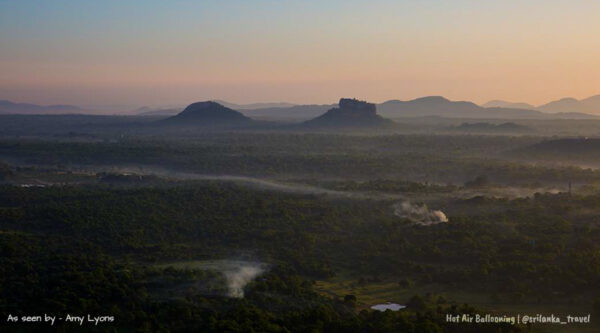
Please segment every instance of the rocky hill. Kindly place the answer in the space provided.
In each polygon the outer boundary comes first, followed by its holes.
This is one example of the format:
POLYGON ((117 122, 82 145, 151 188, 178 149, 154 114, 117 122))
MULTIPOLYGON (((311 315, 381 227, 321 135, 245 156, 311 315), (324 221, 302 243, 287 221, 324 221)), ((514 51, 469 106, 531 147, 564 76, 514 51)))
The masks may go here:
POLYGON ((339 107, 330 109, 322 115, 307 121, 302 124, 303 127, 312 128, 372 128, 393 126, 393 122, 378 115, 375 104, 365 102, 354 99, 341 98, 339 102, 339 107))
POLYGON ((192 103, 178 114, 169 118, 162 120, 162 124, 170 125, 189 126, 229 127, 245 125, 252 123, 252 119, 245 116, 239 112, 226 107, 218 103, 211 101, 192 103))

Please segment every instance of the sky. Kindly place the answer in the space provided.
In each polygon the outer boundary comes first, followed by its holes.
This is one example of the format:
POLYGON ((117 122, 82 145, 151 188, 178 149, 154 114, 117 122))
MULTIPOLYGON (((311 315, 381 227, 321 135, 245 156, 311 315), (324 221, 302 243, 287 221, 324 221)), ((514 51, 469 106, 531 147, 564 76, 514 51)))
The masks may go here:
POLYGON ((331 103, 342 97, 354 97, 374 102, 439 95, 455 100, 468 100, 481 103, 494 99, 540 104, 563 97, 583 98, 600 93, 600 0, 519 0, 394 0, 273 0, 121 1, 0 0, 0 99, 41 104, 71 104, 100 107, 179 106, 196 101, 217 99, 240 103, 262 102, 331 103))

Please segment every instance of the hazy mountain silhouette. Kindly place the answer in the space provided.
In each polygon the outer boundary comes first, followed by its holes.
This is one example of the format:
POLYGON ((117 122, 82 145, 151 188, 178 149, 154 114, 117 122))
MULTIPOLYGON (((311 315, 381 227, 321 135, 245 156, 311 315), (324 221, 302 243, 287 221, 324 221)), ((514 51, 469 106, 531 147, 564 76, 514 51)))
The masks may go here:
POLYGON ((550 113, 557 113, 561 112, 563 113, 570 112, 581 113, 596 114, 600 114, 600 95, 595 95, 582 100, 578 100, 574 98, 563 98, 559 100, 548 103, 537 107, 538 110, 550 113))
POLYGON ((467 116, 478 113, 481 108, 474 103, 461 101, 459 102, 454 102, 440 96, 429 96, 408 101, 394 100, 387 101, 379 105, 379 112, 384 115, 388 116, 403 117, 413 117, 439 115, 440 116, 467 116))
POLYGON ((308 128, 369 128, 388 127, 395 124, 390 120, 377 115, 377 109, 375 104, 365 102, 354 99, 341 98, 339 102, 339 107, 330 109, 325 113, 315 118, 302 123, 302 126, 308 128))
POLYGON ((211 101, 192 103, 178 114, 160 121, 163 124, 185 126, 197 126, 222 127, 246 125, 252 123, 252 120, 239 112, 226 107, 218 103, 211 101))
POLYGON ((509 102, 501 100, 493 100, 481 105, 481 106, 485 108, 503 108, 524 109, 535 110, 536 108, 535 106, 527 103, 517 103, 509 102))
POLYGON ((278 108, 287 108, 295 106, 295 104, 283 102, 272 102, 260 103, 240 104, 232 103, 220 100, 213 101, 222 105, 235 110, 253 110, 257 109, 278 108))
MULTIPOLYGON (((438 116, 452 118, 495 119, 532 119, 541 118, 576 119, 597 118, 593 114, 600 115, 600 94, 585 99, 579 100, 572 98, 565 98, 536 107, 526 103, 515 103, 498 100, 493 100, 480 106, 474 103, 466 101, 452 101, 440 96, 429 96, 407 101, 397 100, 390 100, 377 105, 377 110, 380 115, 393 118, 438 116)), ((322 105, 296 105, 288 103, 272 103, 236 104, 224 102, 228 105, 212 102, 232 110, 238 110, 247 117, 278 120, 299 121, 305 121, 316 117, 338 106, 334 104, 322 105)), ((24 103, 16 103, 6 100, 0 100, 0 114, 87 114, 99 112, 71 105, 40 105, 24 103)), ((157 108, 143 107, 129 113, 144 116, 170 116, 175 115, 181 110, 176 107, 157 108)))
MULTIPOLYGON (((452 101, 440 96, 430 96, 407 101, 391 100, 377 105, 377 110, 380 115, 393 118, 408 117, 422 117, 437 116, 451 118, 496 119, 535 119, 542 118, 575 119, 595 118, 595 116, 579 112, 560 112, 549 115, 533 108, 517 108, 522 103, 510 103, 506 102, 508 107, 491 105, 506 105, 501 101, 493 101, 496 103, 486 104, 490 107, 483 107, 467 101, 452 101)), ((243 113, 254 118, 262 118, 294 120, 298 121, 311 119, 336 106, 337 105, 298 105, 291 107, 283 107, 248 110, 242 110, 243 113)), ((587 103, 597 102, 595 100, 591 100, 587 103)))
POLYGON ((297 105, 289 107, 276 107, 260 109, 246 110, 240 110, 246 115, 255 118, 276 119, 296 121, 311 119, 322 114, 328 110, 337 106, 338 105, 332 104, 327 105, 297 105))
POLYGON ((537 109, 542 111, 551 113, 566 112, 584 112, 581 102, 573 98, 562 98, 562 99, 545 104, 538 107, 537 109))
POLYGON ((539 111, 520 109, 492 107, 486 108, 479 106, 471 102, 463 101, 452 101, 440 96, 429 96, 408 101, 392 100, 383 103, 378 106, 380 114, 390 117, 411 117, 438 116, 454 118, 538 118, 543 116, 539 111))
POLYGON ((581 118, 591 114, 600 114, 600 95, 596 95, 580 100, 569 97, 553 101, 536 107, 536 106, 526 103, 515 103, 498 100, 493 100, 482 105, 482 107, 488 108, 493 107, 508 108, 525 109, 541 111, 547 113, 557 114, 563 116, 573 116, 577 118, 581 118))
POLYGON ((46 106, 33 104, 23 103, 16 103, 6 100, 0 100, 0 114, 59 114, 80 113, 87 111, 79 107, 71 105, 50 105, 46 106))
POLYGON ((141 107, 133 111, 134 114, 141 116, 172 116, 177 114, 182 111, 181 109, 177 108, 163 108, 165 109, 157 108, 152 108, 145 106, 146 107, 141 107))
POLYGON ((590 111, 595 110, 593 111, 599 112, 600 110, 600 95, 595 95, 582 100, 581 99, 581 103, 590 111))

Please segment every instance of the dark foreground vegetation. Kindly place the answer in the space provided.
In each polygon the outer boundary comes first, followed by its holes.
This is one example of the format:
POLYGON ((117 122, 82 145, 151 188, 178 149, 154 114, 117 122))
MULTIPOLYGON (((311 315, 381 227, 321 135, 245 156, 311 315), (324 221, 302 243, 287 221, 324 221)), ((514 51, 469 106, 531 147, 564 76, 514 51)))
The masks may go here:
MULTIPOLYGON (((518 331, 518 326, 454 326, 444 321, 445 313, 476 312, 433 295, 408 299, 409 310, 396 313, 356 312, 352 298, 339 299, 320 296, 312 288, 314 280, 328 278, 344 272, 364 281, 372 279, 407 279, 419 285, 437 283, 448 287, 487 293, 495 299, 544 303, 566 298, 587 303, 590 292, 600 296, 600 227, 594 217, 600 206, 600 196, 541 195, 526 199, 471 199, 452 202, 447 208, 452 215, 452 222, 428 227, 415 226, 392 215, 388 201, 362 201, 260 191, 221 182, 192 182, 184 185, 148 188, 118 188, 103 186, 28 188, 6 186, 0 187, 0 238, 2 278, 0 312, 10 314, 71 312, 115 315, 116 321, 110 328, 126 329, 188 331, 195 328, 203 331, 388 332, 453 332, 518 331), (156 278, 203 279, 197 272, 159 268, 155 264, 173 261, 210 258, 233 258, 247 256, 271 263, 272 267, 263 277, 248 285, 244 299, 189 294, 184 297, 165 300, 156 293, 156 278)), ((96 329, 103 330, 110 326, 100 325, 96 329)))

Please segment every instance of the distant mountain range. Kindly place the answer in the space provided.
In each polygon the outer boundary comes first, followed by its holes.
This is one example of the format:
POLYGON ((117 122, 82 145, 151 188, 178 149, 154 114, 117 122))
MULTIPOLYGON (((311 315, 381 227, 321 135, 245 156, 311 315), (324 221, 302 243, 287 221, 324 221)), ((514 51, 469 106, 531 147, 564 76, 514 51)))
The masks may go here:
POLYGON ((133 114, 141 116, 170 116, 175 115, 183 110, 180 108, 158 108, 142 107, 133 111, 133 114))
POLYGON ((365 102, 354 99, 341 98, 337 107, 329 110, 323 114, 317 117, 302 123, 303 128, 364 128, 376 128, 393 126, 394 122, 388 119, 383 118, 377 114, 377 108, 375 104, 365 102))
POLYGON ((240 104, 232 103, 220 100, 213 100, 222 105, 235 110, 253 110, 257 109, 276 108, 287 108, 295 106, 295 104, 283 102, 256 103, 246 104, 240 104))
MULTIPOLYGON (((527 110, 521 110, 497 108, 484 108, 473 103, 469 102, 456 102, 437 96, 431 96, 408 101, 392 100, 376 105, 377 110, 380 115, 393 118, 433 116, 438 116, 454 118, 539 118, 544 116, 540 111, 527 110)), ((306 120, 319 115, 337 105, 296 105, 296 106, 285 108, 272 108, 249 110, 241 110, 246 116, 288 120, 306 120)))
MULTIPOLYGON (((468 101, 452 101, 440 96, 429 96, 406 101, 398 100, 390 100, 376 105, 377 111, 381 116, 393 118, 436 116, 450 118, 499 119, 597 119, 600 114, 600 94, 581 100, 577 100, 573 98, 565 98, 538 106, 525 103, 516 103, 499 100, 494 100, 480 106, 468 101)), ((246 116, 258 119, 284 120, 299 122, 305 121, 318 116, 337 106, 336 104, 314 105, 299 105, 281 102, 269 103, 238 104, 219 101, 213 101, 217 104, 232 110, 237 110, 246 116)), ((0 114, 90 114, 96 112, 72 105, 40 105, 24 103, 19 103, 3 100, 0 104, 0 114)), ((146 116, 174 116, 182 110, 176 107, 158 108, 143 107, 130 112, 137 115, 146 116)))
POLYGON ((530 104, 524 103, 515 103, 498 100, 488 102, 482 105, 484 107, 493 107, 512 108, 536 110, 548 113, 575 113, 600 114, 600 95, 596 95, 585 99, 579 100, 572 98, 565 98, 547 103, 536 107, 530 104))
POLYGON ((523 109, 515 109, 492 107, 494 108, 485 108, 477 105, 471 102, 463 101, 452 101, 440 96, 429 96, 408 101, 392 100, 383 103, 378 106, 381 115, 392 117, 408 117, 439 116, 453 118, 502 118, 539 118, 544 116, 538 111, 523 109))
MULTIPOLYGON (((261 103, 241 104, 231 103, 219 100, 212 101, 233 110, 242 110, 251 113, 255 110, 259 110, 258 114, 253 114, 252 116, 269 118, 270 113, 278 113, 278 111, 295 107, 295 104, 287 103, 261 103), (262 114, 264 111, 265 115, 262 114)), ((183 107, 179 108, 172 107, 164 108, 153 108, 146 106, 136 109, 131 113, 142 116, 172 116, 182 111, 183 107)))
MULTIPOLYGON (((407 101, 392 100, 376 105, 377 110, 380 115, 385 117, 396 118, 437 116, 451 118, 492 119, 546 119, 550 118, 567 119, 593 119, 598 117, 592 115, 576 112, 561 112, 551 115, 537 110, 508 107, 483 107, 469 101, 452 101, 440 96, 429 96, 407 101)), ((297 105, 287 108, 272 108, 249 110, 241 110, 245 115, 253 117, 261 117, 274 119, 305 120, 320 114, 335 106, 333 105, 297 105)))
POLYGON ((577 100, 573 98, 566 98, 543 105, 538 107, 538 109, 547 112, 576 112, 585 113, 600 114, 600 95, 596 95, 582 100, 577 100))
POLYGON ((71 105, 48 105, 46 106, 33 104, 23 103, 16 103, 6 100, 0 100, 0 114, 65 114, 82 113, 87 111, 79 107, 71 105))
POLYGON ((311 130, 331 130, 349 128, 355 129, 366 128, 370 129, 394 126, 394 122, 378 115, 376 111, 376 105, 359 100, 342 98, 337 107, 332 108, 313 118, 302 123, 290 125, 276 125, 266 122, 255 121, 239 112, 213 101, 198 102, 191 104, 178 114, 158 121, 154 124, 161 126, 194 127, 231 128, 253 127, 258 128, 273 128, 272 126, 282 129, 311 130))
POLYGON ((492 100, 480 106, 487 108, 507 108, 520 109, 524 109, 535 110, 536 108, 535 106, 527 103, 516 103, 508 102, 500 100, 492 100))

